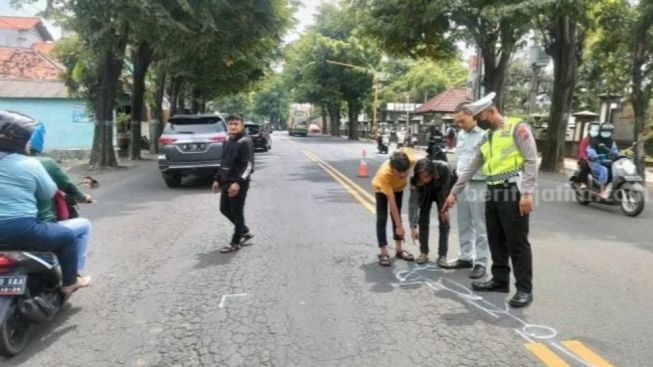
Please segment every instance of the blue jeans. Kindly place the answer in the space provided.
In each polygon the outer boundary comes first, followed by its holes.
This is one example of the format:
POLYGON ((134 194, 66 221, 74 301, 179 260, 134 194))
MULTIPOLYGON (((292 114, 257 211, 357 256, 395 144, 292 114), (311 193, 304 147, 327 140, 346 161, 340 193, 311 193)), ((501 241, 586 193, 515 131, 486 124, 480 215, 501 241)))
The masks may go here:
POLYGON ((55 223, 50 223, 41 221, 35 218, 16 218, 18 219, 0 220, 0 243, 10 245, 17 248, 52 252, 56 254, 62 269, 63 285, 66 286, 75 284, 77 276, 77 254, 75 233, 70 229, 55 223))
POLYGON ((86 257, 90 240, 92 226, 90 220, 83 218, 75 218, 57 222, 61 225, 71 229, 75 233, 77 254, 78 258, 77 263, 78 272, 84 270, 86 265, 86 257))

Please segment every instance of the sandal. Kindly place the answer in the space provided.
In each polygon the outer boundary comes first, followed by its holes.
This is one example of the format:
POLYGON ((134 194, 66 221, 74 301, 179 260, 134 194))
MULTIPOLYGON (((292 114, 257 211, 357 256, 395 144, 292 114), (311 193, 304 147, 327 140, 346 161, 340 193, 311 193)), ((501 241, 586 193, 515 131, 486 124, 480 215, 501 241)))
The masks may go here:
POLYGON ((254 234, 250 232, 248 233, 243 235, 240 242, 240 246, 248 246, 253 244, 249 242, 254 236, 254 234))
POLYGON ((386 267, 390 266, 391 264, 390 260, 389 255, 385 254, 380 254, 379 256, 378 254, 379 261, 379 265, 386 267))
POLYGON ((417 264, 423 264, 427 262, 428 262, 428 255, 423 253, 421 253, 417 258, 415 261, 417 264))
POLYGON ((81 288, 83 288, 88 287, 91 283, 91 277, 87 276, 85 277, 78 277, 75 283, 74 284, 62 287, 61 288, 62 293, 66 296, 69 296, 76 291, 81 288))
POLYGON ((406 261, 414 261, 414 258, 412 254, 405 250, 401 250, 396 253, 396 257, 400 259, 402 259, 406 261))
POLYGON ((240 245, 232 244, 231 244, 220 249, 220 253, 230 253, 238 251, 241 247, 240 245))

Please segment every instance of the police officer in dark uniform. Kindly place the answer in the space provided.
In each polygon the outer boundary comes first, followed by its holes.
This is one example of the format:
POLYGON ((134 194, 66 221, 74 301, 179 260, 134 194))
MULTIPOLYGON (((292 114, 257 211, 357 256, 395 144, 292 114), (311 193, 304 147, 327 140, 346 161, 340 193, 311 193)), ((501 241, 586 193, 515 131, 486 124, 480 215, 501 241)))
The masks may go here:
POLYGON ((242 117, 238 115, 230 115, 227 119, 229 138, 224 144, 221 170, 216 174, 212 188, 213 193, 221 192, 220 211, 230 222, 234 224, 235 228, 230 244, 219 250, 223 253, 235 252, 240 249, 242 245, 247 245, 254 235, 245 224, 244 211, 245 202, 250 183, 250 177, 254 169, 254 151, 252 139, 246 134, 242 117))
POLYGON ((489 246, 492 258, 492 279, 484 282, 478 281, 472 282, 472 288, 477 291, 509 292, 510 261, 513 265, 517 291, 509 302, 512 307, 523 307, 532 303, 532 259, 531 246, 528 240, 529 224, 529 215, 533 210, 533 196, 537 175, 537 151, 534 137, 528 125, 517 118, 503 117, 493 102, 494 92, 480 100, 469 104, 465 107, 481 125, 488 125, 489 129, 484 137, 472 161, 461 174, 447 201, 446 208, 455 205, 455 197, 461 192, 477 170, 481 167, 486 179, 488 190, 486 202, 486 222, 489 246))

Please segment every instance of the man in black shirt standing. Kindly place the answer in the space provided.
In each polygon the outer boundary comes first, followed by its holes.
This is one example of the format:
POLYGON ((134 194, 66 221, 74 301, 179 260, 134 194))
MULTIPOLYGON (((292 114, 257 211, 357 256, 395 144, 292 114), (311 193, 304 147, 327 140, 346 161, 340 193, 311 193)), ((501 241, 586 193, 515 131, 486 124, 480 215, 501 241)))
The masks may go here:
POLYGON ((237 251, 254 236, 245 223, 244 212, 244 206, 250 182, 250 177, 254 169, 254 150, 251 138, 245 133, 243 119, 238 115, 230 115, 227 119, 229 138, 224 144, 222 162, 220 170, 216 175, 212 187, 214 193, 221 192, 220 211, 236 227, 229 245, 222 248, 219 252, 228 253, 237 251))

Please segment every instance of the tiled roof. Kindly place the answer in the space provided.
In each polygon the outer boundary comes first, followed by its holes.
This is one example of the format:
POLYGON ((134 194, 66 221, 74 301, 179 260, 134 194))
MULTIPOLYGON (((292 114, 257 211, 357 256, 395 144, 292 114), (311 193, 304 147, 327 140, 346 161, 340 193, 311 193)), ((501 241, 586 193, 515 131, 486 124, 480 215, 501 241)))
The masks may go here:
POLYGON ((0 29, 23 30, 28 30, 33 28, 42 21, 39 18, 33 17, 20 17, 0 16, 0 29))
POLYGON ((24 48, 0 47, 0 79, 22 79, 53 80, 58 80, 59 75, 64 69, 60 64, 34 49, 24 48))
POLYGON ((63 82, 50 80, 22 80, 0 79, 0 98, 67 98, 69 97, 66 86, 63 82))
POLYGON ((417 114, 434 113, 450 113, 454 112, 456 106, 460 103, 466 101, 470 101, 472 98, 469 89, 466 87, 457 87, 444 91, 426 102, 416 109, 413 113, 417 114))
POLYGON ((32 44, 32 48, 40 52, 45 55, 49 55, 50 53, 54 48, 56 44, 51 42, 40 42, 32 44))

